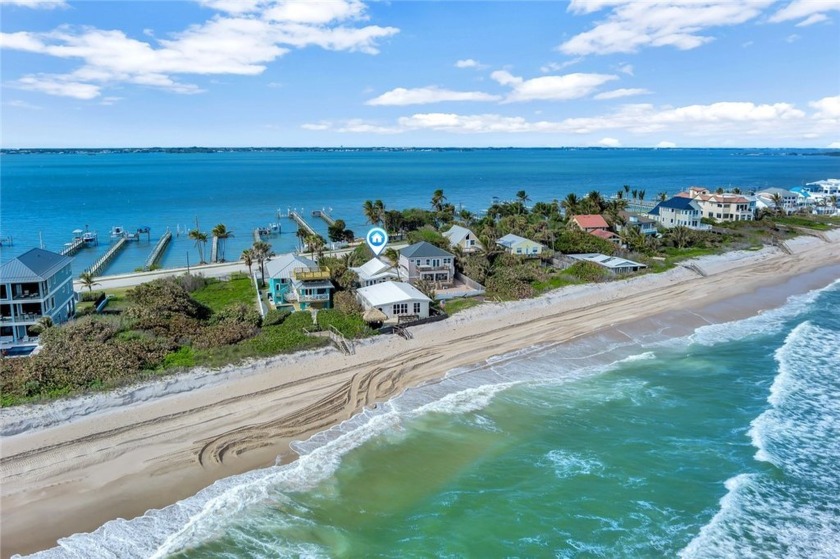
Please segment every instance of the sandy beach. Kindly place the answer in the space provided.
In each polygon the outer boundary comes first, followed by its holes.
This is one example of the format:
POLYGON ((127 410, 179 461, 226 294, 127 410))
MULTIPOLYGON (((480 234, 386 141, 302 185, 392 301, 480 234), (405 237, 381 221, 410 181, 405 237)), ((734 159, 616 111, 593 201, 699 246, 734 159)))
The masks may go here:
POLYGON ((786 243, 791 255, 776 248, 706 257, 694 261, 695 269, 679 267, 662 274, 641 276, 609 283, 568 287, 533 300, 483 305, 458 314, 445 321, 412 328, 413 339, 385 336, 357 344, 355 355, 346 356, 332 349, 280 357, 220 371, 196 371, 110 394, 92 395, 42 406, 2 410, 2 457, 0 463, 2 530, 0 540, 2 558, 52 547, 58 538, 91 530, 116 517, 130 518, 190 496, 220 478, 295 458, 289 444, 348 419, 363 408, 388 399, 413 386, 437 380, 454 368, 480 363, 493 356, 536 345, 561 343, 609 327, 668 312, 709 310, 704 316, 723 321, 781 305, 787 295, 823 286, 840 277, 840 230, 818 237, 800 237, 786 243), (737 299, 759 289, 787 284, 788 293, 744 306, 737 299), (788 280, 808 274, 809 280, 793 287, 788 280))

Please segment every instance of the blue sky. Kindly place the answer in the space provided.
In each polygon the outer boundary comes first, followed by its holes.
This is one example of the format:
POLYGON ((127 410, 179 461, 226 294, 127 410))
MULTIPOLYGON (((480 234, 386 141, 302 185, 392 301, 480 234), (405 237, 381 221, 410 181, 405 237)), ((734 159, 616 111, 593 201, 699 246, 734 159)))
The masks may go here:
POLYGON ((293 2, 257 0, 131 1, 0 0, 2 91, 2 147, 285 146, 443 146, 840 147, 840 0, 574 0, 570 2, 393 1, 371 2, 348 0, 293 2))

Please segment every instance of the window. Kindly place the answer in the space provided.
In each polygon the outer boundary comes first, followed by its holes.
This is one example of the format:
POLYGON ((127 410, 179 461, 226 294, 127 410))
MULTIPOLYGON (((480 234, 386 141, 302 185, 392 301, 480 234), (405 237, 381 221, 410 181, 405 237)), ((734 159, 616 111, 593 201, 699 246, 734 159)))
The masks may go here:
POLYGON ((395 303, 393 306, 393 315, 404 315, 408 314, 408 303, 395 303))
POLYGON ((443 260, 444 264, 449 264, 451 263, 451 259, 449 258, 444 258, 443 260))
POLYGON ((417 302, 416 301, 413 305, 414 313, 415 315, 419 315, 421 312, 421 303, 417 302))

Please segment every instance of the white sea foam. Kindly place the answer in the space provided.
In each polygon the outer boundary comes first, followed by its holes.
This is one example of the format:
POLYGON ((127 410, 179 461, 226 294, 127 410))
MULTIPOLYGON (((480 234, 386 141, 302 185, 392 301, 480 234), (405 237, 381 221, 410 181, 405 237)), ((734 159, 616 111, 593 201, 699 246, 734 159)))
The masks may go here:
POLYGON ((605 468, 604 464, 593 455, 571 452, 560 449, 556 449, 547 453, 545 457, 548 461, 554 470, 556 477, 560 479, 565 479, 583 475, 599 475, 603 473, 605 468))

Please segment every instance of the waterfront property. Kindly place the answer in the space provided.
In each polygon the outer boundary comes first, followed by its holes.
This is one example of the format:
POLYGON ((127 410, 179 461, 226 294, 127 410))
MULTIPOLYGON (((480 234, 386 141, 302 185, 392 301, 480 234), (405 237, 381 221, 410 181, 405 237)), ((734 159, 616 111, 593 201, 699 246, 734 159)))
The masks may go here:
POLYGON ((496 244, 504 249, 508 253, 526 257, 527 258, 539 258, 545 248, 541 243, 513 234, 508 234, 496 240, 496 244))
POLYGON ((595 253, 589 253, 587 254, 568 254, 568 258, 579 261, 593 262, 609 270, 612 274, 616 274, 636 272, 648 267, 644 264, 621 258, 595 253))
POLYGON ((16 343, 27 340, 30 336, 29 328, 34 325, 42 318, 47 317, 55 324, 64 322, 75 315, 76 295, 73 288, 73 280, 71 268, 72 258, 39 248, 35 248, 3 264, 0 268, 0 326, 0 340, 4 343, 16 343))
POLYGON ((659 202, 648 215, 664 227, 671 228, 682 226, 697 230, 704 229, 709 229, 710 227, 701 224, 701 211, 697 202, 690 198, 676 196, 671 199, 659 202))
POLYGON ((421 319, 428 318, 431 299, 410 284, 403 282, 386 281, 386 282, 364 287, 357 290, 357 300, 366 310, 377 309, 386 315, 388 321, 397 321, 409 319, 421 319))
POLYGON ((265 263, 266 272, 269 278, 269 296, 276 308, 289 307, 295 310, 303 310, 325 308, 331 308, 331 297, 334 287, 330 279, 330 270, 320 266, 314 261, 293 253, 288 253, 277 256, 265 263))
POLYGON ((478 239, 474 232, 467 228, 457 225, 453 225, 449 230, 443 233, 449 242, 451 247, 459 246, 465 254, 469 254, 475 252, 484 248, 482 244, 478 239))
POLYGON ((409 282, 424 280, 432 282, 436 287, 447 287, 452 285, 455 276, 454 255, 425 241, 421 241, 404 248, 400 251, 399 261, 402 277, 407 278, 409 282))
POLYGON ((645 235, 655 235, 657 232, 657 221, 644 215, 628 212, 623 210, 619 212, 619 216, 624 222, 616 224, 616 229, 620 232, 626 228, 635 228, 645 235))
POLYGON ((690 187, 687 192, 680 192, 677 196, 694 200, 699 206, 701 213, 701 217, 723 221, 750 221, 754 219, 756 206, 756 201, 739 194, 729 193, 712 193, 708 189, 700 187, 690 187))
POLYGON ((588 215, 575 215, 571 218, 571 222, 581 230, 587 232, 591 232, 599 230, 603 230, 605 231, 609 230, 609 225, 602 215, 590 214, 588 215))
POLYGON ((395 266, 384 261, 376 257, 358 267, 349 268, 357 274, 359 287, 364 287, 392 280, 399 280, 401 279, 395 266))

